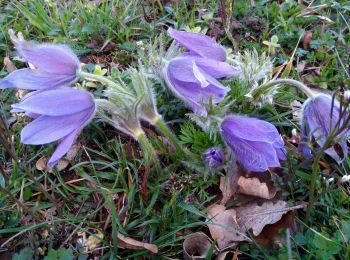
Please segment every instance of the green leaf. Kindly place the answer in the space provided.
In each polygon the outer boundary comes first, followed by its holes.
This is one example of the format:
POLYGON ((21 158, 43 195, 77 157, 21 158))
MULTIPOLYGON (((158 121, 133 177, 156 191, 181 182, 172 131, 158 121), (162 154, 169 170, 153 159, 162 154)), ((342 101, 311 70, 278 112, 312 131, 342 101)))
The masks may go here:
POLYGON ((24 247, 26 248, 23 248, 20 252, 15 254, 12 259, 13 260, 29 260, 33 259, 34 252, 32 248, 28 247, 24 247))
POLYGON ((58 250, 51 249, 48 251, 48 255, 43 259, 45 260, 70 260, 74 259, 73 253, 71 249, 68 249, 62 248, 58 250))

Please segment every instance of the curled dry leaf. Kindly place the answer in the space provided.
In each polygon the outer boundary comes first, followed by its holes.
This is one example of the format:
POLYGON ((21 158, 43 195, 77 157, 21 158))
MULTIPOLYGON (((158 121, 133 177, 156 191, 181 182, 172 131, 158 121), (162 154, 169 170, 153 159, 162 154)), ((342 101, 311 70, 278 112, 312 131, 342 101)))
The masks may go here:
POLYGON ((305 50, 309 49, 310 43, 312 39, 313 34, 312 33, 311 31, 307 31, 304 36, 303 43, 303 49, 305 50))
POLYGON ((158 248, 156 245, 143 242, 135 240, 120 233, 118 233, 118 247, 122 248, 135 249, 146 249, 155 254, 158 253, 158 248))
POLYGON ((10 73, 16 70, 17 69, 16 67, 11 60, 7 57, 5 57, 3 62, 6 69, 9 73, 10 73))
POLYGON ((183 252, 184 258, 185 260, 200 259, 205 259, 207 256, 212 243, 209 237, 205 234, 201 232, 198 232, 191 234, 186 237, 183 243, 183 252))
POLYGON ((261 206, 256 203, 250 203, 244 206, 236 208, 237 220, 238 226, 247 231, 251 229, 254 236, 258 236, 266 225, 275 223, 281 219, 283 215, 292 210, 293 210, 305 207, 305 204, 301 204, 293 207, 288 207, 287 202, 279 200, 276 202, 268 201, 264 202, 261 206))
POLYGON ((86 251, 89 251, 94 249, 100 246, 101 242, 104 237, 104 235, 100 232, 98 230, 98 233, 93 235, 90 235, 86 241, 85 242, 84 246, 86 251))
POLYGON ((234 160, 228 172, 226 177, 221 177, 220 180, 220 189, 222 192, 223 197, 220 203, 221 205, 225 205, 230 198, 236 193, 237 189, 237 181, 240 174, 240 170, 238 166, 234 160))
POLYGON ((252 241, 245 234, 241 229, 236 219, 236 211, 233 209, 226 210, 225 206, 216 204, 209 208, 208 213, 207 221, 213 223, 208 225, 209 230, 213 239, 217 241, 218 247, 221 250, 225 248, 231 247, 235 247, 239 241, 252 241))
POLYGON ((36 165, 36 169, 40 171, 43 171, 47 169, 47 160, 45 156, 43 156, 37 160, 36 165))
POLYGON ((216 258, 216 260, 225 260, 227 256, 228 257, 229 257, 228 259, 234 260, 238 260, 238 256, 242 253, 240 253, 236 251, 224 251, 226 252, 221 252, 216 258))
POLYGON ((242 241, 251 241, 248 235, 248 231, 251 231, 258 241, 266 241, 270 244, 279 229, 288 226, 290 221, 289 213, 293 210, 306 207, 306 202, 289 208, 287 202, 281 201, 274 202, 270 201, 266 201, 261 205, 259 205, 255 202, 231 209, 227 209, 222 205, 215 204, 209 208, 208 213, 207 221, 212 223, 208 224, 209 231, 213 239, 217 241, 218 247, 221 251, 228 248, 232 248, 242 241), (281 220, 284 215, 288 215, 288 221, 284 220, 281 220), (260 237, 258 237, 266 226, 266 232, 260 237), (272 236, 268 239, 265 237, 270 235, 272 236))
POLYGON ((277 192, 277 188, 273 186, 273 184, 271 180, 267 180, 266 182, 262 182, 259 178, 255 177, 251 178, 248 178, 241 176, 238 179, 238 192, 244 194, 262 198, 267 199, 271 199, 275 196, 277 192))
MULTIPOLYGON (((56 169, 59 171, 66 169, 69 164, 69 161, 71 161, 74 159, 78 152, 81 146, 80 142, 76 144, 74 144, 70 149, 64 159, 59 160, 58 164, 56 165, 56 169)), ((47 163, 47 158, 44 156, 43 156, 37 160, 36 165, 36 169, 41 171, 48 170, 47 163)), ((49 172, 53 172, 53 170, 49 168, 49 172)))

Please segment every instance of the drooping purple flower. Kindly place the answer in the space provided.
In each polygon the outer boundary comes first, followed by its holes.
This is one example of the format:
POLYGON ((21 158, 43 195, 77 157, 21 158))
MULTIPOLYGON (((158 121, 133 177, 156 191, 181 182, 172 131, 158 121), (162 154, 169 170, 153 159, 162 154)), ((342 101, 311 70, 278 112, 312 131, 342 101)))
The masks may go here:
POLYGON ((70 48, 64 45, 56 44, 38 44, 31 42, 25 41, 22 36, 16 37, 12 31, 9 32, 16 49, 22 58, 27 62, 33 65, 36 69, 31 69, 27 68, 14 71, 4 78, 0 80, 0 89, 9 88, 15 88, 33 90, 40 90, 53 88, 68 85, 77 79, 76 72, 80 67, 80 61, 70 48))
POLYGON ((171 37, 184 47, 189 50, 189 52, 195 55, 215 60, 220 61, 226 61, 226 54, 225 50, 221 45, 217 43, 210 37, 200 33, 196 33, 183 31, 179 31, 171 28, 169 28, 167 32, 170 37, 171 37))
MULTIPOLYGON (((225 96, 230 89, 224 86, 211 75, 208 72, 215 75, 220 73, 225 74, 226 66, 221 71, 219 67, 213 68, 212 71, 199 65, 196 58, 188 57, 179 57, 172 60, 167 67, 167 77, 171 88, 175 94, 176 94, 186 102, 196 114, 203 116, 207 114, 204 104, 209 104, 210 99, 212 99, 213 104, 220 102, 225 96)), ((209 60, 207 64, 211 64, 209 60)))
POLYGON ((190 51, 183 53, 169 62, 166 71, 166 77, 171 88, 175 93, 187 103, 196 114, 203 116, 207 114, 205 107, 209 102, 211 98, 214 105, 219 102, 226 96, 229 89, 221 84, 217 79, 238 74, 238 69, 226 63, 226 53, 223 47, 217 43, 211 38, 202 34, 179 31, 169 28, 167 33, 183 46, 190 51))
POLYGON ((12 105, 14 112, 22 112, 35 119, 30 123, 24 127, 21 133, 21 142, 25 144, 40 145, 50 143, 56 141, 60 142, 58 146, 48 162, 48 167, 53 167, 58 161, 62 157, 68 152, 76 137, 82 129, 92 118, 95 112, 95 103, 93 97, 89 92, 77 89, 66 87, 43 91, 37 91, 29 93, 22 99, 20 103, 12 105))
POLYGON ((211 147, 205 151, 203 156, 204 162, 208 168, 217 169, 222 167, 224 163, 224 154, 221 148, 215 147, 211 147))
MULTIPOLYGON (((298 150, 303 153, 306 158, 311 158, 312 154, 312 151, 309 145, 315 141, 321 147, 324 145, 331 131, 334 130, 338 121, 340 122, 340 127, 344 122, 345 118, 349 116, 347 113, 339 121, 340 113, 340 105, 338 101, 334 100, 333 112, 332 109, 332 97, 329 95, 321 94, 312 99, 308 99, 304 104, 302 110, 301 122, 302 134, 302 141, 299 145, 298 150), (331 112, 332 114, 332 122, 331 119, 331 112)), ((347 140, 349 137, 349 129, 337 136, 335 142, 339 144, 343 153, 342 157, 346 158, 348 153, 347 140)), ((325 152, 335 160, 340 163, 343 159, 338 154, 334 148, 330 147, 325 152)))
POLYGON ((237 161, 241 163, 246 170, 257 172, 264 172, 270 167, 280 167, 280 160, 286 160, 286 151, 284 146, 284 142, 274 125, 265 121, 254 118, 236 115, 232 115, 223 120, 221 126, 222 136, 233 152, 237 161))

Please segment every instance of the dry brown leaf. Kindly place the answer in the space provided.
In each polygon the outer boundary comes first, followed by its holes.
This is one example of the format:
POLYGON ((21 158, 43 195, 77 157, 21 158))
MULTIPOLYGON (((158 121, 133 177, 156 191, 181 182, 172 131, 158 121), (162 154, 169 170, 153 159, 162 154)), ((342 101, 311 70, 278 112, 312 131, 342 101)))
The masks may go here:
POLYGON ((200 259, 205 259, 207 256, 212 243, 210 239, 207 235, 202 232, 197 232, 187 236, 183 243, 183 252, 184 258, 185 260, 200 259))
POLYGON ((228 247, 233 247, 237 245, 237 242, 244 241, 250 241, 249 237, 246 236, 239 226, 236 219, 236 213, 234 209, 226 210, 225 206, 216 204, 215 204, 209 208, 208 213, 207 221, 211 222, 213 224, 208 224, 209 231, 213 239, 217 241, 218 247, 221 250, 228 247))
MULTIPOLYGON (((67 154, 63 159, 59 160, 56 166, 57 171, 61 171, 67 168, 69 164, 69 161, 72 161, 75 157, 81 146, 81 145, 79 142, 78 144, 74 144, 69 150, 67 154)), ((51 174, 53 171, 53 169, 48 169, 47 164, 47 158, 44 156, 43 156, 37 160, 36 165, 36 169, 41 171, 48 170, 51 174)))
POLYGON ((237 220, 238 226, 247 231, 251 229, 254 236, 258 236, 266 225, 275 223, 281 219, 283 215, 289 211, 305 207, 305 204, 301 204, 293 207, 288 207, 287 202, 279 200, 276 202, 268 201, 264 202, 261 206, 256 203, 250 203, 244 206, 236 208, 237 220))
POLYGON ((47 169, 47 160, 45 156, 43 156, 37 160, 36 165, 36 169, 40 171, 43 171, 47 169))
POLYGON ((127 237, 120 233, 118 233, 118 247, 122 248, 133 249, 146 249, 150 251, 155 254, 158 253, 158 248, 156 245, 138 241, 129 237, 127 237))
POLYGON ((221 177, 220 180, 220 189, 222 192, 222 196, 223 196, 221 200, 220 205, 225 205, 230 198, 236 193, 237 189, 237 181, 239 174, 240 176, 239 168, 235 162, 234 161, 226 177, 221 177))
POLYGON ((277 188, 273 186, 273 184, 271 180, 268 182, 261 182, 257 177, 249 178, 248 178, 241 176, 238 179, 238 192, 244 194, 262 198, 267 199, 271 199, 275 196, 277 192, 277 188))
POLYGON ((89 236, 84 245, 86 251, 89 251, 94 249, 100 246, 101 242, 104 237, 104 235, 100 232, 96 233, 98 234, 91 235, 89 236))
POLYGON ((12 72, 18 69, 16 67, 13 63, 8 57, 5 57, 3 62, 6 69, 10 74, 12 72))
MULTIPOLYGON (((226 252, 222 252, 219 254, 218 255, 215 259, 218 260, 225 260, 227 255, 230 254, 232 254, 232 256, 231 260, 237 260, 239 255, 242 254, 236 251, 224 251, 226 252)), ((231 257, 231 255, 228 256, 231 257)))
POLYGON ((303 60, 301 61, 297 64, 297 69, 296 67, 297 72, 302 73, 304 70, 306 65, 306 61, 303 60))
POLYGON ((304 36, 303 43, 303 49, 305 50, 309 49, 310 43, 312 39, 313 34, 312 33, 311 31, 307 31, 304 36))
POLYGON ((260 244, 273 246, 274 242, 275 242, 275 238, 278 233, 279 229, 284 229, 290 227, 293 221, 293 213, 294 212, 290 211, 288 213, 284 214, 280 220, 272 225, 266 225, 260 234, 256 237, 254 237, 254 240, 260 244))

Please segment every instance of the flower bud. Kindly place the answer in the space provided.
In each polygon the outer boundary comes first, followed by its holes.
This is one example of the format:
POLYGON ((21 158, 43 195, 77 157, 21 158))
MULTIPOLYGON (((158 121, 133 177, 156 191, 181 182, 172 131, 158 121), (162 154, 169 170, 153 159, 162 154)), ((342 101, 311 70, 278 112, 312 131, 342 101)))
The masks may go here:
POLYGON ((221 148, 216 147, 212 147, 212 148, 207 149, 204 154, 204 161, 207 167, 214 169, 217 169, 222 167, 224 163, 224 154, 221 148))

